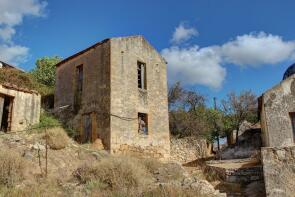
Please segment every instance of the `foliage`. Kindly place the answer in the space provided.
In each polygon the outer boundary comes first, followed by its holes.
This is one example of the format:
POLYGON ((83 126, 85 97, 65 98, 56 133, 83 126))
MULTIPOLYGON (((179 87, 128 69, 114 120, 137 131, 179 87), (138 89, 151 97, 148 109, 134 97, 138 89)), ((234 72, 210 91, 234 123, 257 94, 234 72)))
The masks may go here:
POLYGON ((3 68, 1 69, 0 70, 0 83, 2 84, 9 83, 14 85, 20 88, 31 90, 35 90, 39 92, 41 95, 45 95, 49 94, 53 92, 53 89, 37 82, 33 76, 29 73, 26 73, 16 69, 8 68, 3 68))
POLYGON ((55 65, 62 60, 59 56, 54 56, 52 57, 45 57, 37 59, 36 64, 36 68, 34 68, 31 72, 34 78, 40 83, 49 87, 54 87, 55 85, 55 72, 56 70, 55 65))
POLYGON ((48 144, 51 149, 58 150, 65 148, 68 144, 69 142, 69 138, 65 131, 65 130, 60 127, 55 127, 57 128, 52 128, 47 130, 47 132, 44 137, 46 139, 47 139, 48 144))
POLYGON ((205 96, 193 91, 188 91, 183 88, 179 82, 178 82, 169 89, 168 97, 169 105, 169 123, 171 134, 173 135, 182 137, 195 135, 194 136, 201 135, 207 128, 206 119, 206 115, 205 96))
POLYGON ((243 91, 239 94, 234 93, 236 92, 232 92, 228 94, 226 99, 222 100, 222 105, 223 111, 226 117, 225 122, 227 129, 226 129, 228 133, 230 133, 234 130, 238 131, 236 132, 237 135, 236 140, 238 143, 238 134, 239 128, 242 122, 246 120, 251 123, 255 123, 258 121, 257 110, 257 98, 255 94, 253 92, 249 91, 243 91))
POLYGON ((93 163, 89 165, 87 164, 82 166, 75 172, 75 176, 83 183, 88 183, 91 181, 98 181, 102 185, 107 185, 109 189, 114 190, 138 188, 140 187, 144 188, 147 184, 151 182, 152 178, 143 164, 139 160, 124 156, 126 157, 110 157, 104 158, 99 162, 93 163))
POLYGON ((229 137, 233 131, 238 129, 241 123, 245 120, 254 123, 257 121, 257 116, 256 112, 257 106, 257 97, 250 91, 244 91, 239 94, 232 92, 228 94, 227 98, 222 100, 221 106, 216 105, 214 109, 206 106, 206 100, 205 96, 197 92, 188 90, 182 87, 180 83, 177 82, 169 88, 168 96, 169 108, 169 125, 171 134, 178 137, 193 136, 202 136, 212 143, 215 141, 219 142, 219 138, 225 136, 229 137))
POLYGON ((14 186, 21 181, 24 177, 25 166, 25 162, 21 156, 17 153, 11 150, 5 149, 2 148, 0 152, 0 185, 8 187, 12 187, 14 186))
POLYGON ((40 120, 38 124, 33 125, 30 129, 34 131, 35 129, 38 132, 44 132, 44 129, 47 128, 52 128, 61 126, 61 124, 58 119, 54 116, 46 112, 42 112, 40 116, 40 120))

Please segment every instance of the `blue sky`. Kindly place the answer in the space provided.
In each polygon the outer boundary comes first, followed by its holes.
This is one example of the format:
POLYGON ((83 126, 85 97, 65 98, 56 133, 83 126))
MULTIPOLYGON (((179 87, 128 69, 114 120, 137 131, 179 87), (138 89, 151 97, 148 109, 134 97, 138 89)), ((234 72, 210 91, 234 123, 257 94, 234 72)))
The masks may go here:
POLYGON ((33 68, 36 59, 45 56, 59 55, 64 58, 101 40, 109 37, 141 34, 167 59, 169 71, 169 83, 179 80, 187 87, 201 92, 209 97, 223 98, 229 91, 238 91, 251 89, 258 95, 280 81, 286 68, 295 61, 295 33, 294 22, 295 14, 294 9, 295 1, 259 0, 185 0, 181 1, 165 0, 158 1, 154 0, 145 1, 135 0, 110 0, 106 1, 100 0, 0 0, 0 59, 17 65, 24 69, 29 70, 33 68))

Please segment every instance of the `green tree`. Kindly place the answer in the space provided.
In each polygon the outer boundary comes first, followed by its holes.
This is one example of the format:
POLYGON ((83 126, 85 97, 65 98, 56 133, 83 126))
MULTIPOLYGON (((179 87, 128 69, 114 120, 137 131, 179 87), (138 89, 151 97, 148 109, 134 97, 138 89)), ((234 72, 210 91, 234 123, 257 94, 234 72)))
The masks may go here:
POLYGON ((169 88, 168 96, 169 106, 169 123, 171 134, 177 136, 183 137, 188 136, 197 136, 201 135, 204 131, 206 126, 206 119, 204 113, 206 112, 205 97, 198 93, 193 91, 189 91, 183 88, 179 82, 177 82, 169 88))
POLYGON ((37 81, 38 82, 49 87, 54 87, 55 85, 55 74, 56 70, 55 65, 62 60, 61 57, 57 56, 52 56, 54 57, 44 57, 37 59, 36 63, 36 67, 30 72, 37 81))
POLYGON ((232 92, 228 94, 226 99, 222 101, 223 110, 225 115, 224 123, 226 124, 228 134, 234 130, 236 130, 236 143, 238 143, 239 129, 240 126, 242 122, 246 120, 252 123, 256 123, 258 121, 257 112, 257 98, 255 94, 253 92, 249 91, 243 91, 239 94, 234 93, 236 92, 232 92))

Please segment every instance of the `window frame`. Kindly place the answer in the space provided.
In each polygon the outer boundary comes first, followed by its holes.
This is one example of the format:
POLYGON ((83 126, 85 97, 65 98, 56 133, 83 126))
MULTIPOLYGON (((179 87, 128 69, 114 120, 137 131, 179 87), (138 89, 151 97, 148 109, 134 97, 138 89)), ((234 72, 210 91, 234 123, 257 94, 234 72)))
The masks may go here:
POLYGON ((148 114, 146 113, 138 112, 138 133, 144 135, 149 135, 149 123, 148 114), (142 117, 143 117, 143 122, 144 120, 145 124, 146 131, 142 132, 140 131, 140 127, 139 118, 142 117))
POLYGON ((138 85, 138 89, 143 90, 147 90, 147 70, 146 63, 145 63, 141 61, 137 61, 137 75, 138 85))

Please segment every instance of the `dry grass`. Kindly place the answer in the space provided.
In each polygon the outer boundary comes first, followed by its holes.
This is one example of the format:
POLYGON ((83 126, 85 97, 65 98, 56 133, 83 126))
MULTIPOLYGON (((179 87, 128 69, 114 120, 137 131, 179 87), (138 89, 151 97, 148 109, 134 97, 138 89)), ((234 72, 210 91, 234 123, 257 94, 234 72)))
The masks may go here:
POLYGON ((162 186, 164 187, 159 187, 153 190, 145 192, 142 196, 145 197, 206 197, 203 195, 199 195, 197 191, 190 189, 186 189, 176 186, 162 186))
POLYGON ((55 127, 57 128, 52 128, 47 130, 47 134, 45 134, 44 138, 47 139, 48 143, 48 144, 51 149, 58 150, 65 148, 68 144, 69 142, 69 138, 65 130, 60 127, 55 127))
POLYGON ((0 83, 6 83, 8 82, 13 84, 21 88, 25 88, 27 89, 34 90, 38 91, 41 95, 46 95, 54 92, 54 89, 46 86, 39 83, 33 78, 31 74, 19 71, 19 70, 7 68, 2 68, 4 69, 0 69, 0 83))
POLYGON ((97 184, 98 183, 105 186, 105 188, 116 190, 128 190, 131 188, 139 188, 139 187, 143 188, 150 183, 152 178, 145 166, 136 159, 128 157, 120 157, 111 157, 105 158, 99 162, 95 163, 91 165, 85 165, 81 167, 75 172, 75 176, 79 179, 81 183, 88 183, 95 180, 97 184))
POLYGON ((164 164, 155 159, 151 158, 141 158, 139 159, 140 161, 146 168, 150 173, 153 173, 161 167, 165 166, 164 165, 164 164))
POLYGON ((0 185, 5 185, 3 186, 11 187, 20 182, 24 178, 25 166, 26 168, 25 162, 21 156, 17 153, 11 150, 2 148, 0 152, 0 185))
POLYGON ((46 197, 50 197, 54 196, 58 197, 67 196, 65 191, 63 191, 63 188, 59 186, 56 182, 52 182, 48 181, 48 182, 38 184, 30 185, 22 187, 14 187, 10 188, 6 187, 0 187, 0 197, 46 197))

